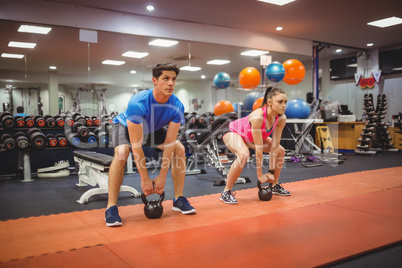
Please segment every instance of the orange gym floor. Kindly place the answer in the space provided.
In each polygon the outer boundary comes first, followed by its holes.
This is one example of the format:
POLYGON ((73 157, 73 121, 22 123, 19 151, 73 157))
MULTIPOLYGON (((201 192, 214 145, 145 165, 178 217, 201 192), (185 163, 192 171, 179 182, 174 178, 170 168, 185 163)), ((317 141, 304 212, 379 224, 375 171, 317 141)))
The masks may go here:
POLYGON ((238 205, 227 205, 219 201, 219 194, 194 197, 189 199, 192 205, 197 208, 197 215, 182 215, 171 210, 172 200, 163 201, 164 211, 162 218, 154 220, 147 219, 143 213, 143 204, 124 206, 119 208, 123 221, 123 227, 107 228, 103 220, 104 209, 93 210, 10 220, 0 222, 0 267, 311 267, 322 266, 401 242, 402 234, 402 166, 369 171, 365 171, 295 182, 285 183, 284 187, 293 193, 291 197, 274 196, 270 202, 263 202, 258 199, 257 188, 246 189, 237 191, 238 205))

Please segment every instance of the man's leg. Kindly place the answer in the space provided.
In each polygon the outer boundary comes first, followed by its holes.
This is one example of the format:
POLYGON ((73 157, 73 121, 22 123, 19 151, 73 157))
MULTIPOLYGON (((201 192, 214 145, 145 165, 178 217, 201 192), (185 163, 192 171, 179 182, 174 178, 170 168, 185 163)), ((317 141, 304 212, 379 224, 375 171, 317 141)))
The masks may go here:
POLYGON ((183 192, 184 186, 186 165, 185 158, 185 150, 183 145, 179 142, 176 143, 171 164, 171 172, 173 183, 174 188, 175 196, 172 209, 175 211, 181 212, 183 214, 193 214, 197 212, 190 204, 186 197, 183 196, 183 192))
POLYGON ((121 185, 124 178, 124 171, 127 159, 129 155, 130 151, 130 147, 127 145, 120 145, 114 148, 114 157, 111 164, 109 171, 109 175, 108 184, 109 185, 107 209, 112 206, 116 206, 121 185))
POLYGON ((173 155, 173 158, 171 162, 171 173, 174 186, 175 199, 183 195, 184 184, 185 178, 186 163, 185 156, 185 149, 183 145, 179 142, 177 142, 175 148, 173 155))

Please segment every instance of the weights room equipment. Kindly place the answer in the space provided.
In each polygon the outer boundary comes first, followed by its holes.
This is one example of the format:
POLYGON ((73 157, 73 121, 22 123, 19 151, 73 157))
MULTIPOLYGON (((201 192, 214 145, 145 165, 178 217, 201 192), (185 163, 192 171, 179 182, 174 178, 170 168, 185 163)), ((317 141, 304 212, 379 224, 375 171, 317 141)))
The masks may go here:
POLYGON ((401 22, 401 0, 371 1, 364 6, 358 1, 330 1, 325 5, 316 0, 307 1, 295 0, 281 6, 263 1, 159 1, 152 7, 147 1, 79 1, 1 0, 0 87, 0 267, 212 267, 324 267, 400 267, 402 262, 402 152, 402 65, 401 23, 383 28, 376 26, 390 16, 396 23, 401 22), (162 142, 168 128, 165 121, 155 128, 153 123, 163 121, 171 111, 174 115, 174 135, 170 135, 176 159, 166 160, 171 147, 153 146, 162 142), (175 75, 169 71, 158 78, 152 69, 159 63, 172 63, 181 71, 175 75), (139 143, 129 152, 134 133, 142 127, 144 131, 142 151, 139 143), (131 139, 117 133, 113 120, 130 126, 131 139), (171 105, 164 102, 172 93, 175 108, 167 113, 154 113, 153 108, 164 110, 171 105), (123 139, 129 141, 123 152, 115 155, 114 143, 123 139), (152 107, 135 102, 146 95, 152 107), (141 115, 137 122, 133 115, 140 109, 141 115), (260 132, 263 139, 262 154, 259 140, 260 132), (341 14, 348 18, 339 23, 341 14), (157 135, 148 134, 157 128, 157 135))

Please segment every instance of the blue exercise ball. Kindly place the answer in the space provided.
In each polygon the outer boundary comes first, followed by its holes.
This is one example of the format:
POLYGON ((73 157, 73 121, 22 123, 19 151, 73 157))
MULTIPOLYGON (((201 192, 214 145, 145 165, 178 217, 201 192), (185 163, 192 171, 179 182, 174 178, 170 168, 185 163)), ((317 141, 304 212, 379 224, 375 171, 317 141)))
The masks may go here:
POLYGON ((281 82, 284 77, 286 72, 284 66, 279 62, 275 61, 268 65, 266 69, 265 74, 270 81, 275 82, 281 82))
POLYGON ((241 102, 235 102, 237 103, 233 103, 234 111, 238 116, 240 119, 240 117, 244 117, 248 115, 250 113, 246 111, 245 112, 244 104, 241 102))
POLYGON ((297 98, 296 98, 287 102, 286 111, 285 109, 285 114, 287 118, 298 118, 303 119, 308 118, 309 115, 311 110, 309 105, 305 100, 297 98))
POLYGON ((259 92, 254 91, 249 93, 245 96, 245 97, 243 101, 244 106, 244 110, 248 111, 252 111, 253 109, 253 105, 256 100, 261 97, 263 97, 263 94, 259 92))
POLYGON ((228 87, 230 83, 230 78, 229 74, 228 74, 224 72, 219 72, 221 73, 216 74, 214 78, 214 85, 217 87, 221 89, 224 89, 228 87))

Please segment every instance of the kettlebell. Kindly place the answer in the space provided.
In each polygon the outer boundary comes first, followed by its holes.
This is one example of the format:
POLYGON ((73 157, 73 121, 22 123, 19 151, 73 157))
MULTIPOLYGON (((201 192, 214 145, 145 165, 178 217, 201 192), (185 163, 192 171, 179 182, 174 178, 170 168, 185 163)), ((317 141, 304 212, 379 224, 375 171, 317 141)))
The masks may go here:
POLYGON ((158 200, 156 200, 148 201, 144 193, 141 194, 141 198, 143 203, 145 204, 144 209, 144 213, 147 218, 152 219, 156 219, 161 217, 163 213, 163 209, 162 202, 164 199, 165 193, 163 192, 160 196, 158 200))
POLYGON ((257 184, 257 186, 259 190, 258 195, 258 196, 261 201, 270 201, 272 197, 272 185, 270 182, 268 186, 264 187, 261 186, 261 183, 258 179, 257 184))

